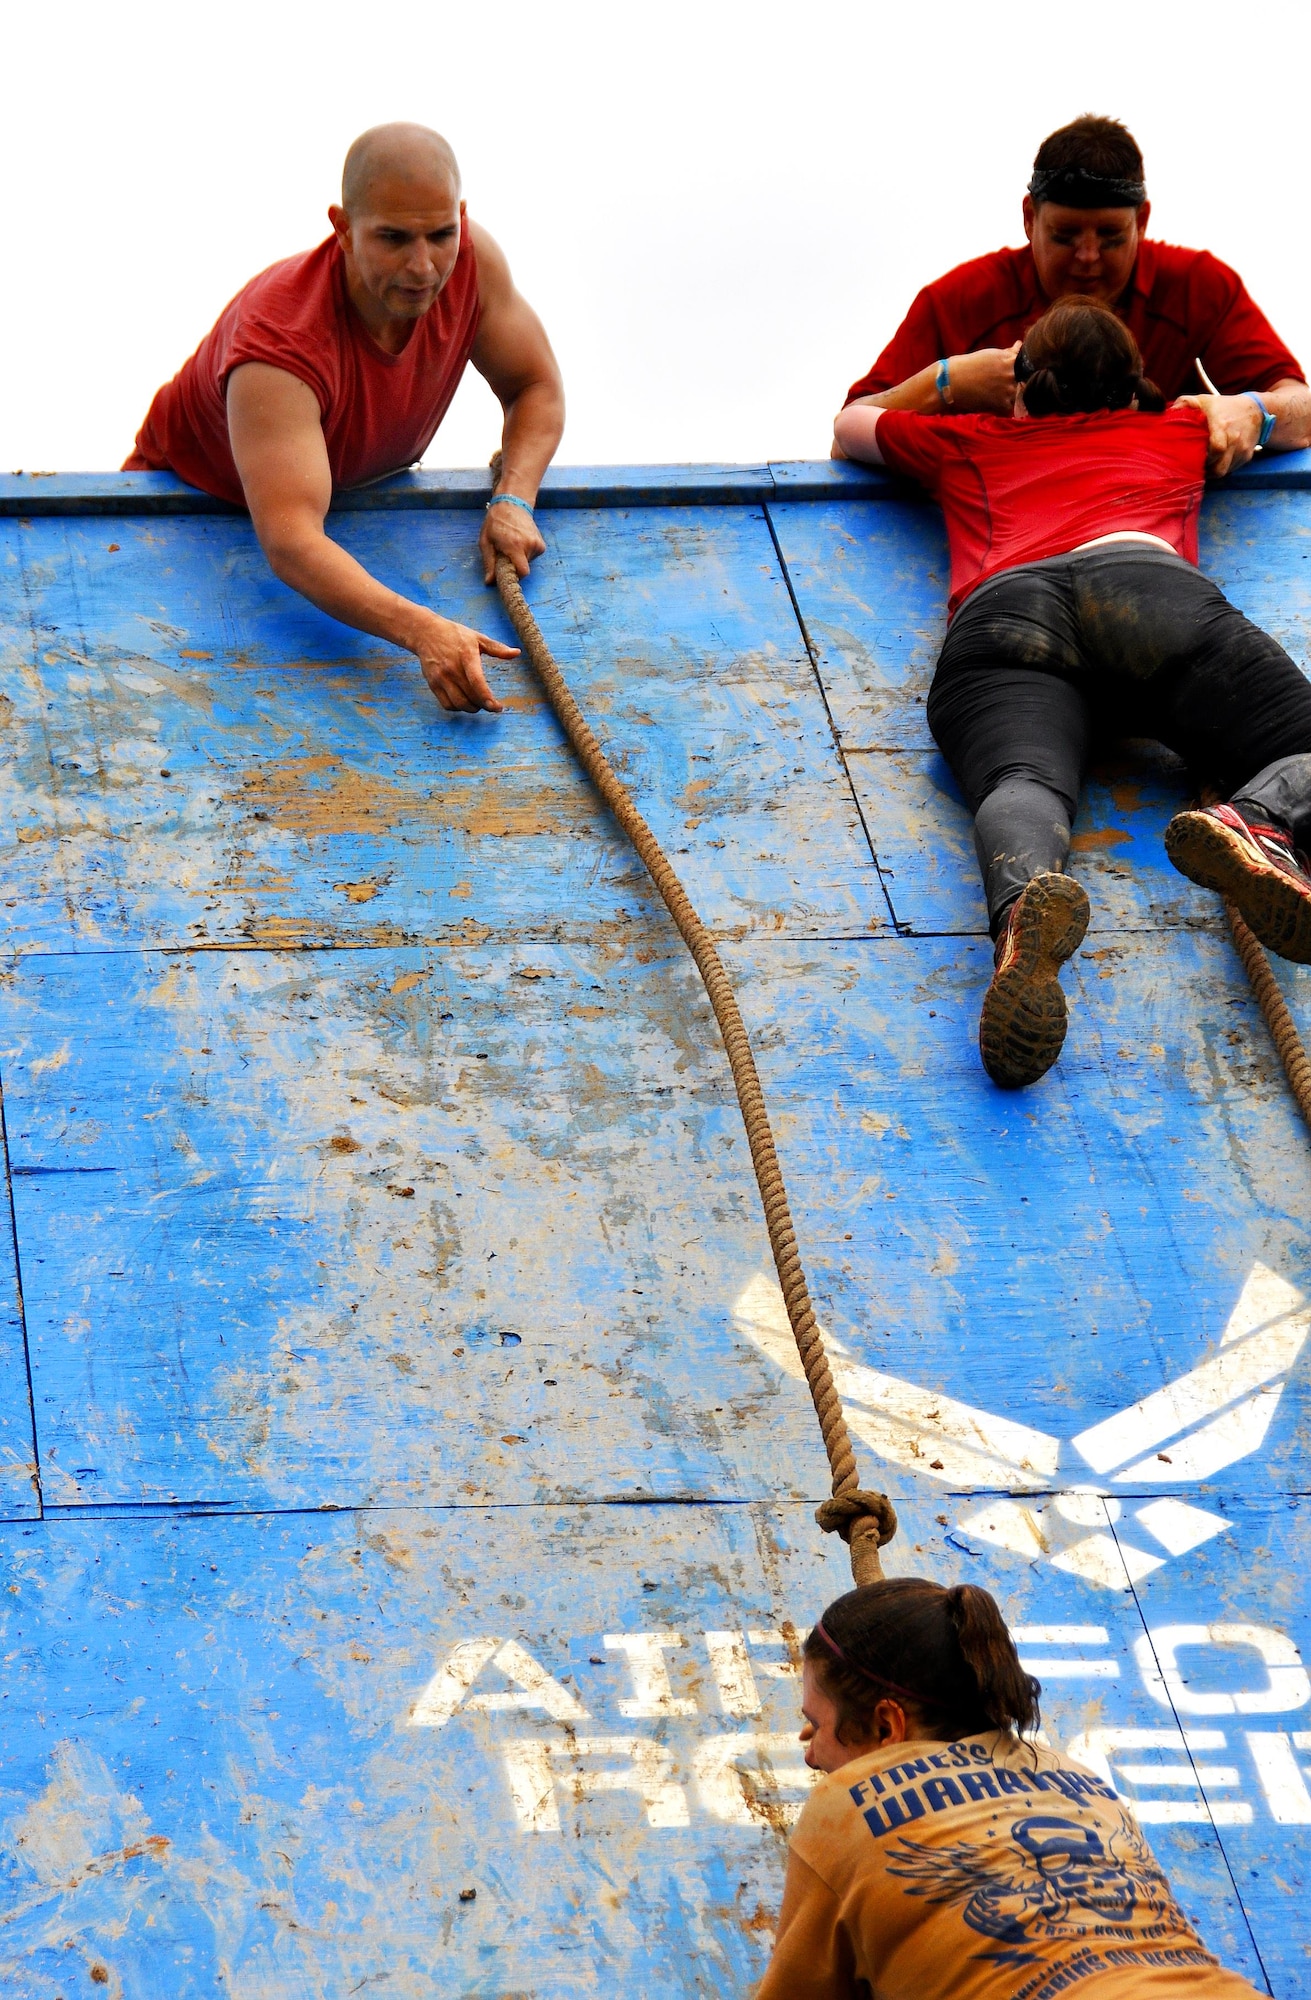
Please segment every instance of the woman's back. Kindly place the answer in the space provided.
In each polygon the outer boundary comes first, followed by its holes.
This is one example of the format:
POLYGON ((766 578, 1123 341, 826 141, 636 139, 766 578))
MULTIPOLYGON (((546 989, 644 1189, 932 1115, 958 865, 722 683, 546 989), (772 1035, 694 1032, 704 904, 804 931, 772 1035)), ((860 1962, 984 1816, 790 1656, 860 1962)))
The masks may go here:
POLYGON ((1059 555, 1113 532, 1156 536, 1191 563, 1197 559, 1197 520, 1204 483, 1208 433, 1206 419, 1194 406, 1177 406, 1158 414, 1125 410, 1025 419, 986 416, 934 417, 884 409, 877 427, 878 450, 887 465, 921 483, 943 507, 951 556, 950 613, 981 583, 1004 570, 1059 555))
POLYGON ((1253 2000, 1254 1988, 1220 1966, 1189 1927, 1128 1810, 1101 1780, 1066 1760, 1001 1731, 950 1742, 900 1742, 866 1754, 818 1784, 795 1830, 777 1950, 757 2000, 825 2000, 870 1989, 882 2000, 1048 2000, 1070 1991, 1126 2000, 1253 2000))

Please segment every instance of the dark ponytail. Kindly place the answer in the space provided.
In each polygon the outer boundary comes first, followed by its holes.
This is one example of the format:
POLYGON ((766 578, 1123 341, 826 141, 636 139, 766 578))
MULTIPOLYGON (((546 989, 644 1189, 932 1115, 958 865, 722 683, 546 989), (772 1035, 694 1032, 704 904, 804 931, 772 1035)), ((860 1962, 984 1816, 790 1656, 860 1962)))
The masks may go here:
POLYGON ((960 1585, 946 1591, 946 1607, 961 1654, 974 1679, 982 1709, 994 1727, 1026 1730, 1037 1726, 1039 1683, 1024 1671, 997 1602, 987 1591, 972 1585, 960 1585))
POLYGON ((1029 1734, 1039 1726, 1039 1683, 1024 1671, 997 1603, 988 1592, 969 1584, 949 1589, 922 1578, 896 1578, 860 1587, 830 1604, 805 1642, 804 1655, 839 1710, 838 1740, 867 1741, 872 1733, 872 1713, 880 1699, 895 1698, 921 1713, 926 1729, 944 1741, 996 1729, 1029 1734))
POLYGON ((1023 383, 1025 410, 1034 417, 1126 410, 1135 402, 1140 411, 1159 413, 1167 406, 1162 393, 1143 373, 1141 355, 1129 329, 1110 308, 1081 295, 1058 300, 1027 332, 1016 366, 1017 380, 1023 383))

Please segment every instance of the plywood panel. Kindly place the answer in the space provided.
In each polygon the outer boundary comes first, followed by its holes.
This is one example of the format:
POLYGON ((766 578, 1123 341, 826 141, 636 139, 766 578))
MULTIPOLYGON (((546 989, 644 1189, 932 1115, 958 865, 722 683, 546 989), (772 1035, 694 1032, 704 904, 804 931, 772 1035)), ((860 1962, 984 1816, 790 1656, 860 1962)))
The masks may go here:
POLYGON ((768 507, 843 748, 921 748, 930 746, 924 707, 944 632, 949 569, 940 512, 931 503, 842 500, 810 503, 775 501, 768 507))
POLYGON ((1272 633, 1304 669, 1311 665, 1311 507, 1305 490, 1272 491, 1256 495, 1223 486, 1211 488, 1204 508, 1200 544, 1201 565, 1248 616, 1272 633))
MULTIPOLYGON (((0 532, 6 608, 0 646, 4 728, 0 788, 7 894, 0 909, 0 941, 23 950, 228 941, 266 945, 461 939, 496 930, 519 937, 580 937, 642 923, 651 905, 645 875, 596 803, 522 663, 495 669, 508 712, 499 718, 445 716, 405 658, 320 616, 271 577, 244 521, 203 520, 6 522, 0 532)), ((531 594, 584 700, 708 920, 727 932, 864 933, 888 913, 760 510, 655 509, 563 513, 547 522, 553 550, 535 571, 531 594)), ((500 637, 511 637, 475 558, 476 516, 441 513, 345 516, 333 530, 382 579, 500 637)))
MULTIPOLYGON (((463 951, 95 956, 16 963, 0 1003, 16 1197, 47 1496, 52 1502, 201 1500, 245 1506, 653 1493, 742 1498, 823 1491, 809 1404, 756 1336, 743 1299, 769 1260, 740 1126, 706 1003, 684 956, 484 947, 463 951)), ((1022 1375, 1029 1419, 1047 1441, 1027 1474, 1001 1458, 947 1457, 942 1484, 1051 1483, 1057 1463, 1089 1470, 1070 1440, 1187 1375, 1215 1352, 1257 1266, 1306 1289, 1302 1135, 1236 962, 1222 940, 1182 931, 1095 947, 1074 963, 1071 1037, 1058 1069, 1023 1097, 997 1092, 979 1069, 973 1038, 989 952, 972 939, 735 947, 731 957, 774 1111, 804 1249, 823 1311, 855 1360, 983 1411, 1004 1412, 1022 1375)), ((1260 1434, 1203 1475, 1263 1487, 1301 1483, 1305 1325, 1295 1308, 1290 1353, 1250 1394, 1289 1378, 1297 1387, 1264 1402, 1260 1434)), ((933 1473, 898 1446, 888 1476, 903 1486, 933 1473)))
MULTIPOLYGON (((95 1979, 138 2000, 282 1999, 345 1993, 377 1985, 397 1994, 530 1992, 544 2000, 615 1991, 686 1996, 746 1992, 764 1967, 780 1888, 788 1821, 806 1791, 783 1625, 803 1629, 848 1580, 843 1551, 823 1547, 805 1509, 686 1508, 378 1511, 362 1515, 43 1524, 5 1551, 17 1587, 0 1608, 8 1697, 42 1722, 9 1738, 2 1805, 8 1908, 0 1964, 13 1991, 74 1991, 95 1979), (706 1633, 728 1634, 746 1670, 717 1671, 706 1633)), ((1127 1590, 1109 1596, 1046 1564, 1032 1571, 957 1547, 924 1505, 910 1511, 895 1567, 1000 1584, 1025 1655, 1047 1679, 1047 1726, 1062 1741, 1097 1727, 1174 1733, 1137 1664, 1143 1625, 1127 1590)), ((1212 1825, 1203 1817, 1146 1828, 1191 1916, 1229 1961, 1259 1976, 1257 1958, 1212 1825)), ((1265 1821, 1265 1852, 1281 1855, 1299 1836, 1265 1821)), ((1169 1766, 1169 1748, 1136 1753, 1169 1766)))

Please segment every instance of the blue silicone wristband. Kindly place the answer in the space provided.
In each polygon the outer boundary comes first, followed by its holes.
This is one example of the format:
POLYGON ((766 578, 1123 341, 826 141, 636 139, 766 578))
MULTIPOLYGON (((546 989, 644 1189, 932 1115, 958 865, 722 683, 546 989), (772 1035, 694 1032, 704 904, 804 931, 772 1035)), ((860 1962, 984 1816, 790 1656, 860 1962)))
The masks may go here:
POLYGON ((532 505, 518 496, 507 493, 494 494, 486 504, 485 512, 495 504, 504 503, 512 504, 526 511, 531 515, 535 513, 532 505))
POLYGON ((950 406, 953 400, 950 384, 949 367, 947 358, 942 358, 938 360, 935 382, 935 386, 944 406, 950 406))
POLYGON ((1274 430, 1277 420, 1276 414, 1268 408, 1260 394, 1254 391, 1242 392, 1256 403, 1262 414, 1262 424, 1257 447, 1263 450, 1274 430))

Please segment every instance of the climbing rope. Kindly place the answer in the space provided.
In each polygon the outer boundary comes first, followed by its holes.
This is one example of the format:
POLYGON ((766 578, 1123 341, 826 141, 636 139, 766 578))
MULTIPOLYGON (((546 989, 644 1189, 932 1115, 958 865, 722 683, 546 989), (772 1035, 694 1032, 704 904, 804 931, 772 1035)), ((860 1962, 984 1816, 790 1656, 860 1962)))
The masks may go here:
POLYGON ((1282 1064, 1293 1096, 1306 1123, 1311 1127, 1311 1062, 1274 976, 1266 953, 1234 905, 1226 901, 1224 906, 1236 948, 1282 1064))
POLYGON ((699 970, 722 1034, 745 1127, 783 1298, 819 1422, 832 1476, 832 1496, 817 1509, 816 1520, 825 1533, 836 1531, 849 1546, 853 1577, 859 1585, 882 1577, 879 1549, 896 1534, 896 1513, 885 1495, 860 1489, 849 1432, 810 1299, 764 1097, 736 999, 713 942, 667 858, 605 754, 574 699, 527 604, 511 562, 498 555, 495 578, 506 611, 580 763, 641 858, 699 970))
MULTIPOLYGON (((1236 949, 1265 1020, 1293 1096, 1306 1123, 1311 1128, 1311 1062, 1271 968, 1267 954, 1235 906, 1225 898, 1221 898, 1236 949)), ((1217 803, 1222 795, 1209 783, 1201 788, 1200 802, 1204 807, 1217 803)))

